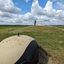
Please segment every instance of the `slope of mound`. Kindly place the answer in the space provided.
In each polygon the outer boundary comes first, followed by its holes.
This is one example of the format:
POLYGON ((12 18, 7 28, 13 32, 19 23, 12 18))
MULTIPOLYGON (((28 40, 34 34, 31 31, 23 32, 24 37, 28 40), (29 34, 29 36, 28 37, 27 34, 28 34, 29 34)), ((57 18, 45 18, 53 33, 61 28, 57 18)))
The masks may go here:
POLYGON ((12 27, 10 26, 9 28, 5 26, 7 28, 1 29, 0 30, 0 41, 7 37, 9 37, 9 36, 17 34, 19 32, 21 34, 27 35, 31 36, 37 40, 38 44, 48 52, 51 62, 49 60, 49 64, 51 63, 54 64, 52 63, 56 64, 54 63, 59 64, 57 63, 62 64, 64 64, 64 26, 61 27, 57 26, 29 26, 25 27, 19 26, 18 28, 16 27, 12 27))

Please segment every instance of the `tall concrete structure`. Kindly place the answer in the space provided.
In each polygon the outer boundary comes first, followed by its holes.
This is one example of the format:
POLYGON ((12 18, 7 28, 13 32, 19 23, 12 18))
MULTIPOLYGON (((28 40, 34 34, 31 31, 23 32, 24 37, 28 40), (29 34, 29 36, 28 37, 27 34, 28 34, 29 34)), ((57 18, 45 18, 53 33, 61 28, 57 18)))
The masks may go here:
POLYGON ((38 55, 39 54, 38 49, 38 45, 36 41, 35 42, 34 38, 24 35, 19 35, 21 36, 14 35, 16 36, 9 37, 0 42, 0 64, 37 64, 38 60, 39 60, 38 55))

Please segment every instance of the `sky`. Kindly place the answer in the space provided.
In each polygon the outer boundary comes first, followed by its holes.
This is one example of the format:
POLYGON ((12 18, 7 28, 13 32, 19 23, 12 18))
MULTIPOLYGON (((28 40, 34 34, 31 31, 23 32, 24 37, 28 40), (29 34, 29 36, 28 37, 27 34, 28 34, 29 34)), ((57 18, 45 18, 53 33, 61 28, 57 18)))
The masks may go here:
POLYGON ((17 24, 22 25, 30 25, 34 24, 35 19, 37 21, 37 25, 64 25, 64 0, 3 0, 5 1, 1 0, 0 1, 0 25, 5 24, 3 25, 8 24, 12 24, 10 25, 14 24, 13 25, 17 24))
MULTIPOLYGON (((14 4, 18 7, 22 9, 22 13, 26 13, 31 11, 31 8, 33 0, 13 0, 14 4)), ((46 4, 47 0, 37 0, 39 1, 39 5, 42 7, 44 7, 46 4)))

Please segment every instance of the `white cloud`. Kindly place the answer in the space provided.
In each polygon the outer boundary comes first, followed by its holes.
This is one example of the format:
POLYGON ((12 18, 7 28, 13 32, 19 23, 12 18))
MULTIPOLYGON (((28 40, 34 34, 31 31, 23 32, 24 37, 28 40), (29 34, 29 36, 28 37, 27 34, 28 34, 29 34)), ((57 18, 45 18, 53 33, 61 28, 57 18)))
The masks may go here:
POLYGON ((64 10, 64 4, 60 2, 57 2, 57 7, 60 9, 64 10))
MULTIPOLYGON (((53 3, 50 1, 49 0, 44 8, 43 8, 39 5, 38 0, 34 0, 32 4, 31 10, 32 11, 25 14, 24 15, 20 14, 21 12, 21 10, 17 7, 16 7, 12 1, 13 0, 4 0, 6 1, 0 0, 0 24, 33 24, 34 20, 37 20, 37 24, 45 24, 50 25, 48 24, 53 25, 53 24, 55 25, 59 24, 57 25, 64 24, 63 20, 64 22, 64 10, 63 9, 57 10, 53 9, 53 3), (3 4, 2 5, 2 3, 3 3, 3 4), (2 20, 2 18, 3 18, 3 19, 2 20)), ((27 3, 29 0, 26 0, 27 3)), ((62 4, 62 6, 63 6, 63 5, 62 4)))
POLYGON ((47 21, 48 21, 50 25, 50 23, 53 24, 51 23, 55 24, 56 21, 56 25, 58 23, 59 24, 63 24, 61 23, 59 22, 62 21, 60 22, 64 21, 64 14, 63 16, 64 10, 60 9, 62 10, 57 10, 53 9, 53 3, 50 1, 48 1, 45 7, 46 8, 41 8, 39 4, 38 5, 38 0, 34 0, 33 4, 32 5, 31 12, 37 20, 46 22, 47 21))
POLYGON ((19 13, 21 10, 13 4, 12 0, 0 0, 0 10, 4 12, 17 13, 19 13))
POLYGON ((40 14, 41 15, 42 14, 42 10, 43 10, 39 5, 38 0, 34 0, 33 4, 32 2, 31 13, 34 15, 39 15, 40 14))
POLYGON ((1 10, 0 12, 0 16, 3 14, 1 10))
POLYGON ((57 1, 62 2, 63 2, 63 0, 49 0, 53 2, 59 2, 57 1))
MULTIPOLYGON (((19 17, 17 16, 21 13, 21 9, 17 7, 13 4, 12 0, 0 0, 0 23, 4 23, 3 22, 5 23, 10 22, 14 22, 16 18, 17 17, 19 17)), ((17 19, 18 19, 19 18, 17 18, 17 19)))
POLYGON ((44 9, 45 11, 46 9, 47 13, 50 13, 52 11, 53 7, 52 5, 54 4, 50 1, 48 1, 44 9))

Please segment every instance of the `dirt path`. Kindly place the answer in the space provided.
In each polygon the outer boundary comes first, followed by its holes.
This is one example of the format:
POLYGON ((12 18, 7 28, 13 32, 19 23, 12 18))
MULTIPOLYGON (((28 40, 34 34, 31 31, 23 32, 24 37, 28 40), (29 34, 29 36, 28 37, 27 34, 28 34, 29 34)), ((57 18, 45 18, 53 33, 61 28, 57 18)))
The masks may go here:
POLYGON ((60 64, 58 60, 55 58, 49 57, 49 59, 48 64, 60 64))

